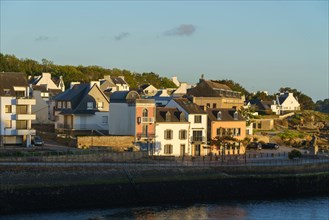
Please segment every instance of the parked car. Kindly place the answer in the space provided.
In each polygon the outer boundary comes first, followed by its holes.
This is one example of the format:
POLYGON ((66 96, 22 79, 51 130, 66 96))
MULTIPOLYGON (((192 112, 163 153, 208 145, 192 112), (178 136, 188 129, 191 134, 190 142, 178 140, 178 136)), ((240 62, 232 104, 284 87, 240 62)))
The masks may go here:
POLYGON ((32 139, 32 144, 36 146, 43 146, 44 142, 42 138, 39 136, 33 136, 32 139))
POLYGON ((258 142, 252 142, 247 145, 247 149, 252 149, 261 150, 262 148, 262 144, 258 142))
POLYGON ((277 150, 279 148, 278 144, 274 143, 263 143, 262 146, 263 149, 273 149, 277 150))

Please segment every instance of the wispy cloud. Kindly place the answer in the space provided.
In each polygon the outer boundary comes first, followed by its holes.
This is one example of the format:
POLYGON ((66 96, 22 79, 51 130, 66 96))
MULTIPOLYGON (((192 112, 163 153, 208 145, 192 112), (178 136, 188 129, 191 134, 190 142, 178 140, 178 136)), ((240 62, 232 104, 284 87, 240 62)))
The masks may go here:
POLYGON ((196 27, 194 25, 188 24, 183 24, 178 27, 172 29, 165 32, 164 33, 165 36, 189 36, 193 34, 196 31, 196 27))
POLYGON ((123 39, 129 36, 129 33, 125 32, 120 33, 119 35, 115 36, 115 40, 117 40, 118 41, 123 39))
POLYGON ((47 36, 44 36, 42 35, 36 38, 35 39, 36 42, 41 42, 48 41, 51 39, 47 36))

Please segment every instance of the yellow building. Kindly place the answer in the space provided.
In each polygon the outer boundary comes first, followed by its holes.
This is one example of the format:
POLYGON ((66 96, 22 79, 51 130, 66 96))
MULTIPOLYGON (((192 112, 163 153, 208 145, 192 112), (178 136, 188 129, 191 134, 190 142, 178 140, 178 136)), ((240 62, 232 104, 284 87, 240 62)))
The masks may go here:
POLYGON ((208 137, 210 142, 216 138, 227 137, 235 138, 240 141, 228 141, 224 144, 224 143, 220 146, 211 145, 211 152, 217 155, 223 155, 221 154, 230 155, 245 154, 245 146, 243 146, 241 142, 246 136, 246 120, 234 109, 228 109, 220 108, 222 109, 217 109, 207 108, 208 120, 208 137))

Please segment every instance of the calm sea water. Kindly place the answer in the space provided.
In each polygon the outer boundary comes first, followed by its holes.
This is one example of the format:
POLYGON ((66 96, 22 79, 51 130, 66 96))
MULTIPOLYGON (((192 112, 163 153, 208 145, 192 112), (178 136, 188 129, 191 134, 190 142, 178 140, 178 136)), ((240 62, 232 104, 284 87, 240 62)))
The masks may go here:
POLYGON ((9 220, 13 219, 18 220, 22 219, 26 220, 30 219, 37 220, 74 220, 78 219, 87 220, 128 219, 215 219, 235 219, 239 220, 248 219, 255 219, 264 220, 269 219, 292 220, 296 219, 301 220, 305 219, 316 220, 329 220, 329 196, 320 196, 316 197, 292 198, 264 200, 246 200, 222 201, 211 203, 200 203, 188 205, 172 205, 154 206, 134 207, 124 208, 104 209, 82 210, 55 212, 46 212, 0 216, 0 219, 4 219, 9 220))

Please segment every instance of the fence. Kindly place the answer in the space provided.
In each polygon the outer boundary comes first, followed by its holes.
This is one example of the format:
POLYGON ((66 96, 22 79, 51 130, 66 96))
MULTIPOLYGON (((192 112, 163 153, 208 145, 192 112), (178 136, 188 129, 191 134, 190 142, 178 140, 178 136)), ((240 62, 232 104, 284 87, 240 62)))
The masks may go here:
POLYGON ((29 151, 23 152, 19 151, 5 152, 0 152, 0 165, 20 164, 21 165, 34 165, 32 166, 42 165, 63 166, 61 165, 74 166, 88 166, 88 164, 93 166, 97 165, 108 166, 133 166, 156 167, 209 167, 232 166, 278 166, 297 165, 317 163, 329 163, 329 156, 303 156, 298 159, 288 159, 287 153, 256 153, 241 155, 206 156, 191 157, 191 156, 178 157, 170 156, 149 156, 147 152, 113 152, 102 150, 76 150, 74 151, 29 151))

